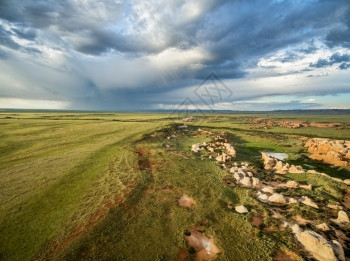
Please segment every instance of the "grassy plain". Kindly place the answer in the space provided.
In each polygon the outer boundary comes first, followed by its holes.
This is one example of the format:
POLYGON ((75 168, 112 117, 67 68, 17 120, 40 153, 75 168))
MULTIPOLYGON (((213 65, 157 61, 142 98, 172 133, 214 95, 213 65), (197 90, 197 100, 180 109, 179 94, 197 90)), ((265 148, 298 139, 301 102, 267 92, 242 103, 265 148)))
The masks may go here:
MULTIPOLYGON (((291 163, 310 163, 300 137, 324 137, 338 139, 349 139, 350 129, 319 128, 311 127, 296 129, 273 127, 269 129, 250 129, 246 118, 262 117, 262 115, 226 114, 207 115, 187 124, 189 128, 185 131, 178 130, 176 126, 182 124, 181 120, 170 118, 168 114, 134 113, 37 113, 3 112, 0 117, 0 260, 175 260, 182 248, 187 249, 182 235, 187 227, 201 224, 207 234, 213 235, 221 252, 216 260, 272 260, 281 247, 292 250, 298 248, 289 231, 279 231, 277 222, 270 218, 264 218, 263 226, 272 228, 266 232, 251 222, 254 215, 269 216, 265 205, 254 198, 249 189, 227 187, 222 180, 227 173, 213 161, 204 160, 190 151, 191 144, 209 140, 208 136, 195 134, 195 130, 201 128, 217 132, 226 131, 229 139, 237 151, 237 161, 248 161, 257 168, 262 168, 260 152, 265 150, 288 153, 291 163), (196 206, 191 210, 180 208, 177 204, 177 198, 182 194, 188 194, 196 200, 196 206), (246 215, 239 215, 225 206, 227 202, 246 205, 251 211, 246 215), (173 130, 178 134, 173 138, 167 139, 173 130)), ((341 199, 344 187, 315 175, 299 175, 292 178, 317 185, 317 190, 310 192, 310 197, 322 197, 329 201, 341 199)), ((263 116, 275 119, 349 123, 349 115, 308 115, 272 114, 263 116)), ((350 168, 336 168, 317 162, 311 162, 316 168, 334 177, 350 178, 350 168)), ((319 215, 307 209, 295 209, 307 215, 319 215)))

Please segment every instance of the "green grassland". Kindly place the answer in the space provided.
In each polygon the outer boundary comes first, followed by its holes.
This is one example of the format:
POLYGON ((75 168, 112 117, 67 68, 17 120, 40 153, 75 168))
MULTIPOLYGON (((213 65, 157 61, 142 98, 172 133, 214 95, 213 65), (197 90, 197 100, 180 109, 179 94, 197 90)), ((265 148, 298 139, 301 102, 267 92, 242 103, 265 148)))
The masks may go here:
MULTIPOLYGON (((264 219, 263 226, 273 228, 267 232, 251 223, 253 215, 268 216, 268 210, 264 204, 256 200, 248 189, 238 187, 230 188, 222 181, 227 172, 218 167, 215 161, 205 160, 190 151, 191 144, 210 140, 209 136, 196 134, 195 130, 200 128, 217 132, 224 131, 228 133, 228 138, 237 150, 237 161, 247 161, 257 168, 262 168, 260 152, 265 150, 288 153, 290 163, 310 163, 300 137, 324 137, 338 139, 350 139, 350 129, 312 128, 289 129, 278 127, 267 129, 250 129, 245 118, 264 117, 279 119, 349 123, 349 115, 298 115, 208 114, 186 124, 190 127, 184 131, 176 128, 182 121, 166 113, 141 113, 1 112, 0 120, 0 260, 176 260, 180 248, 187 248, 182 234, 190 226, 201 225, 205 234, 212 235, 221 250, 217 260, 271 260, 282 246, 293 251, 298 248, 290 232, 278 230, 279 223, 269 218, 264 219), (183 194, 189 195, 195 199, 197 205, 192 209, 185 209, 177 206, 177 198, 183 194), (246 205, 251 211, 246 215, 240 215, 226 207, 227 202, 246 205), (168 139, 175 130, 177 136, 168 139)), ((345 187, 316 175, 300 174, 286 177, 313 184, 317 189, 309 193, 309 197, 325 199, 330 202, 341 199, 345 187)), ((336 168, 317 162, 312 162, 316 169, 335 177, 350 178, 350 168, 336 168)), ((306 217, 322 218, 322 215, 307 208, 296 210, 306 217)))

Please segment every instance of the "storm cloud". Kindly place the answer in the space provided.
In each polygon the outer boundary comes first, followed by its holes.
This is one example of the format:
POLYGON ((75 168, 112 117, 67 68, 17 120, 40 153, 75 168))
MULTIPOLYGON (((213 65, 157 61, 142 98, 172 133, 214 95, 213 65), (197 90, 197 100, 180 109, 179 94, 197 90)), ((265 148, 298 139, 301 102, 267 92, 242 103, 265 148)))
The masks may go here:
MULTIPOLYGON (((214 72, 227 86, 235 91, 233 97, 223 97, 220 102, 229 103, 279 95, 308 95, 321 96, 327 94, 350 93, 349 76, 345 73, 350 66, 350 2, 345 0, 296 1, 280 0, 260 1, 197 0, 146 1, 40 0, 1 0, 0 5, 0 103, 7 99, 42 100, 61 102, 68 109, 124 110, 144 110, 176 105, 188 96, 200 104, 200 99, 193 91, 209 75, 214 72), (322 81, 330 84, 319 84, 316 75, 326 75, 322 81)), ((289 106, 300 108, 306 105, 291 99, 289 106)))

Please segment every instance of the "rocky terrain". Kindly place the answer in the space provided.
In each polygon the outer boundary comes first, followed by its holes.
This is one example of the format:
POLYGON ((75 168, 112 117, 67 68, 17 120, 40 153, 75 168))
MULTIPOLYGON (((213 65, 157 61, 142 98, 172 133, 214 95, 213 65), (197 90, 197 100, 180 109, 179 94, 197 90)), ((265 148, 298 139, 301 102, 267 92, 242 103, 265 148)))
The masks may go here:
POLYGON ((297 121, 273 120, 265 118, 246 118, 246 121, 251 123, 252 124, 251 128, 253 129, 266 128, 278 127, 295 129, 308 127, 325 128, 335 128, 337 129, 350 128, 350 124, 346 124, 335 122, 327 122, 323 123, 317 122, 297 121))
POLYGON ((310 154, 309 158, 323 162, 329 164, 336 166, 349 166, 350 162, 350 141, 340 140, 334 140, 322 138, 312 138, 307 140, 305 146, 310 154))
MULTIPOLYGON (((223 179, 227 186, 232 187, 238 186, 251 190, 256 199, 265 204, 267 208, 271 209, 271 217, 281 222, 280 230, 290 229, 294 235, 295 239, 312 258, 321 261, 343 261, 348 260, 345 256, 344 248, 349 249, 349 238, 344 235, 349 235, 350 222, 347 214, 343 209, 347 208, 340 202, 332 204, 327 204, 319 198, 315 199, 311 198, 308 191, 312 192, 316 189, 310 184, 301 184, 295 180, 289 178, 285 179, 281 177, 287 174, 301 174, 320 175, 326 178, 343 184, 347 182, 313 170, 306 171, 300 165, 293 165, 275 158, 264 153, 262 155, 263 170, 255 168, 247 162, 243 162, 239 163, 235 161, 236 151, 233 146, 228 141, 226 134, 223 132, 218 135, 210 142, 196 143, 191 146, 191 150, 197 155, 217 162, 217 166, 227 171, 227 176, 223 179), (326 219, 306 220, 297 215, 290 215, 298 205, 304 205, 320 213, 337 213, 337 217, 326 219), (315 231, 308 228, 300 228, 306 224, 312 225, 315 231)), ((317 152, 321 155, 325 152, 332 151, 343 155, 347 155, 349 142, 341 141, 330 141, 326 139, 311 139, 307 142, 307 146, 311 147, 310 152, 317 152)), ((235 205, 228 202, 227 207, 242 215, 248 213, 253 210, 243 205, 235 205)), ((199 132, 204 131, 199 129, 199 132)))

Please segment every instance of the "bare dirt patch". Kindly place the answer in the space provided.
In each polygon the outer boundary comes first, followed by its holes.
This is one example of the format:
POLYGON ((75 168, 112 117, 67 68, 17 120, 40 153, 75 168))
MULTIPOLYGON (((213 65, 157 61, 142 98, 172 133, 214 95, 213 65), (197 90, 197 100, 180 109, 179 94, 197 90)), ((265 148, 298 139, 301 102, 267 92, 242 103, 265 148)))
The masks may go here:
POLYGON ((196 252, 196 256, 195 260, 200 261, 209 261, 215 259, 217 255, 220 251, 218 247, 215 245, 214 240, 212 237, 208 237, 194 228, 189 228, 190 235, 184 235, 186 241, 189 247, 193 248, 196 252))
POLYGON ((256 215, 253 216, 251 223, 255 226, 259 228, 264 222, 263 216, 262 218, 261 216, 256 214, 256 215))
POLYGON ((182 249, 181 247, 175 260, 176 261, 193 261, 194 259, 194 257, 189 253, 187 249, 183 247, 182 249))

